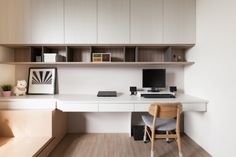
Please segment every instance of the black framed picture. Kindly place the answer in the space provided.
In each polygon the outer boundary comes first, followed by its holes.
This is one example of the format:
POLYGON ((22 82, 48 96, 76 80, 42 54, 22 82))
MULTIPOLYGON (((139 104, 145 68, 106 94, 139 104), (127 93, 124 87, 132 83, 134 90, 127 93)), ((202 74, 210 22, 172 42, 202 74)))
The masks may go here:
POLYGON ((27 93, 30 95, 34 95, 39 94, 43 95, 50 94, 55 94, 56 89, 56 85, 57 69, 55 68, 47 68, 41 67, 37 68, 35 67, 31 67, 30 69, 29 67, 28 82, 28 88, 27 93))

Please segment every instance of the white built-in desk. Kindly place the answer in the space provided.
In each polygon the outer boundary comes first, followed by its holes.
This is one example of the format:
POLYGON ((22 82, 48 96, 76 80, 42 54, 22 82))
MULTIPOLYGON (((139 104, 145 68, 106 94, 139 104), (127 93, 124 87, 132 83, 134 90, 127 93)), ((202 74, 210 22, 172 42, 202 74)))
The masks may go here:
POLYGON ((121 94, 117 97, 98 97, 95 95, 60 95, 56 96, 57 102, 57 106, 56 108, 64 112, 144 112, 148 111, 148 108, 151 103, 156 102, 178 102, 182 103, 183 107, 183 111, 199 111, 203 112, 207 111, 207 101, 202 99, 183 94, 177 95, 176 98, 146 98, 121 94))
MULTIPOLYGON (((158 98, 160 99, 152 98, 146 98, 121 94, 116 97, 98 97, 95 95, 56 95, 52 96, 48 95, 43 96, 26 95, 28 96, 15 97, 15 96, 7 98, 0 97, 0 110, 53 110, 57 109, 63 112, 125 112, 129 115, 128 124, 128 128, 132 127, 132 114, 137 114, 134 112, 144 112, 148 111, 149 105, 154 102, 178 102, 182 103, 183 111, 203 112, 207 112, 207 102, 206 100, 187 95, 183 94, 176 95, 176 98, 158 98)), ((129 129, 129 134, 131 135, 131 129, 129 129)))
POLYGON ((182 103, 183 107, 183 111, 194 111, 207 112, 207 101, 203 99, 198 98, 184 94, 180 94, 175 97, 177 98, 146 98, 121 94, 118 95, 118 97, 98 97, 95 95, 86 95, 80 94, 82 95, 53 95, 55 96, 47 95, 30 95, 18 97, 14 96, 8 98, 0 97, 0 109, 56 109, 60 110, 64 112, 144 112, 148 111, 149 105, 154 102, 178 102, 182 103))
POLYGON ((51 110, 56 109, 56 101, 55 96, 49 95, 27 95, 25 96, 18 96, 4 97, 0 97, 0 109, 2 110, 6 109, 4 110, 51 110))

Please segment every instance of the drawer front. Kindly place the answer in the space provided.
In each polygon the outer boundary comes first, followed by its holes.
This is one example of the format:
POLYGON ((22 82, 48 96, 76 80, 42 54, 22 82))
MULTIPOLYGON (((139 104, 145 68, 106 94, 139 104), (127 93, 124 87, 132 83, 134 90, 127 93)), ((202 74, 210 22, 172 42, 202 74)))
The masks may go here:
MULTIPOLYGON (((206 103, 183 103, 182 106, 183 111, 194 111, 201 112, 205 112, 207 111, 207 107, 206 103)), ((148 112, 148 111, 150 104, 135 104, 135 112, 148 112)))
POLYGON ((135 112, 147 112, 149 108, 150 104, 150 103, 146 104, 135 104, 135 112))
POLYGON ((57 104, 57 109, 58 109, 64 112, 98 112, 98 104, 96 103, 65 103, 61 102, 57 104))
POLYGON ((205 103, 183 103, 182 106, 183 111, 193 111, 206 112, 207 110, 207 104, 205 103))
POLYGON ((37 109, 55 109, 56 107, 56 101, 52 101, 48 100, 49 101, 31 100, 33 101, 25 100, 27 101, 21 100, 23 101, 1 101, 0 104, 0 109, 5 110, 3 109, 10 110, 21 110, 25 109, 23 110, 32 109, 30 110, 37 109))
POLYGON ((134 105, 132 104, 99 104, 99 112, 133 112, 134 110, 134 105))

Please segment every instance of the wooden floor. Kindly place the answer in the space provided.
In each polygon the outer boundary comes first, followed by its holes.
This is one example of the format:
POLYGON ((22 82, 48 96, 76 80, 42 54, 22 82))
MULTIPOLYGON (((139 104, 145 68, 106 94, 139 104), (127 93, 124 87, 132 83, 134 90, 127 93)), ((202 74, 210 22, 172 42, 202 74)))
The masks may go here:
MULTIPOLYGON (((133 138, 129 138, 127 134, 68 134, 56 148, 51 154, 50 157, 150 157, 150 143, 145 144, 143 141, 134 141, 133 138)), ((194 142, 188 137, 185 134, 182 138, 183 151, 184 157, 211 157, 210 155, 194 142)), ((176 142, 173 142, 169 144, 166 143, 165 140, 158 140, 155 144, 155 157, 178 157, 178 152, 176 142)))

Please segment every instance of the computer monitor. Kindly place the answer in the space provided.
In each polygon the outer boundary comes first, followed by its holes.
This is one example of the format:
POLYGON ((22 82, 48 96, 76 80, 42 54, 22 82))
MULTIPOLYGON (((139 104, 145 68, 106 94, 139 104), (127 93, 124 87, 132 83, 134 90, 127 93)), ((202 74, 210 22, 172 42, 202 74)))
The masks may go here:
POLYGON ((166 86, 166 70, 164 69, 143 69, 143 88, 151 88, 150 92, 158 92, 160 88, 165 88, 166 86))

